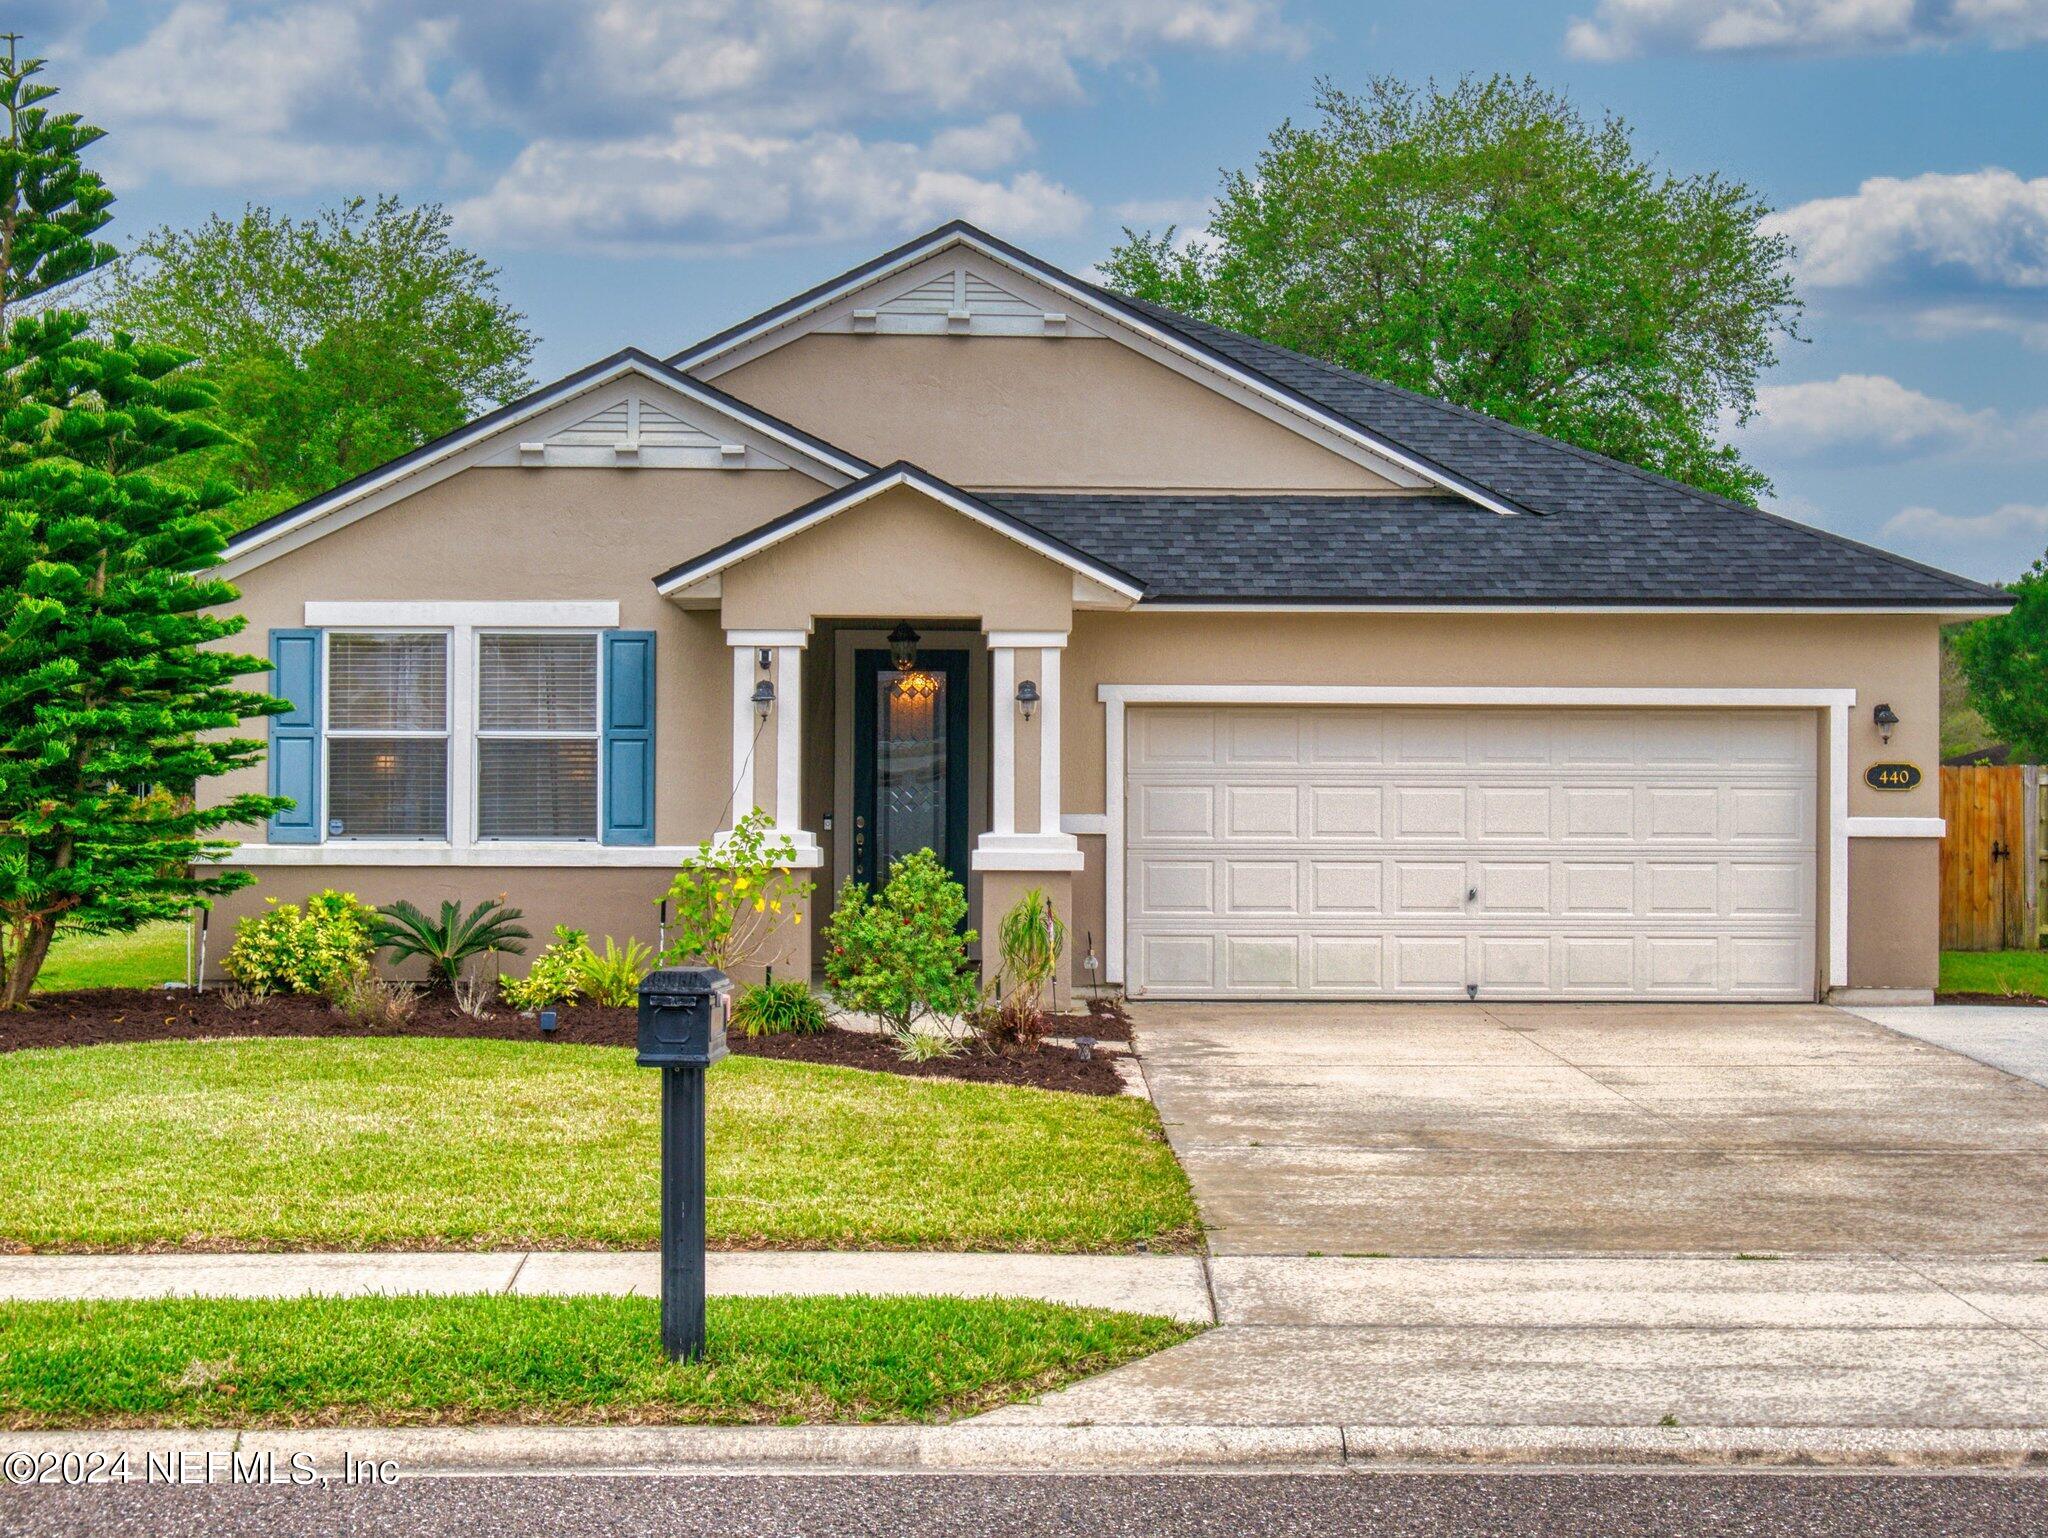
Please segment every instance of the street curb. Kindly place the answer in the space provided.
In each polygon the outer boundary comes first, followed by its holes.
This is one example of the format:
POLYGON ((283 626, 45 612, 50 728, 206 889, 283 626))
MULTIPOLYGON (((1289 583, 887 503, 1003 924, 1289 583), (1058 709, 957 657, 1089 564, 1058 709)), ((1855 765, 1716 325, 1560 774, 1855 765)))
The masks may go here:
POLYGON ((176 1471, 155 1481, 290 1480, 295 1465, 336 1478, 347 1464, 394 1464, 398 1476, 437 1475, 764 1472, 838 1473, 995 1471, 1077 1473, 1412 1467, 1619 1466, 1869 1469, 2048 1468, 2048 1428, 1963 1430, 1866 1427, 1664 1427, 1538 1426, 1503 1427, 1144 1425, 1017 1426, 965 1422, 946 1426, 381 1428, 255 1431, 0 1433, 0 1462, 17 1453, 128 1455, 138 1480, 150 1455, 176 1471))

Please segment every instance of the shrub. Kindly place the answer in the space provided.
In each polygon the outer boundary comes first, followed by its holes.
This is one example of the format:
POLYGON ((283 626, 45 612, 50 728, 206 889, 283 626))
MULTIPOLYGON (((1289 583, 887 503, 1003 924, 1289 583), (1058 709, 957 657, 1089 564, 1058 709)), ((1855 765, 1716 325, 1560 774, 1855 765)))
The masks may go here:
POLYGON ((895 860, 884 888, 875 893, 849 879, 842 888, 827 930, 826 978, 841 1007, 874 1016, 900 1039, 908 1036, 921 1019, 964 1012, 977 1002, 980 990, 969 968, 967 948, 977 938, 974 932, 959 929, 967 910, 965 892, 928 848, 895 860))
POLYGON ((965 1017, 968 1029, 990 1052, 1005 1053, 1013 1050, 1036 1051, 1046 1032, 1048 1020, 1035 1001, 1017 991, 990 999, 985 999, 965 1017))
POLYGON ((738 992, 731 1010, 731 1025, 749 1037, 785 1034, 817 1034, 828 1030, 829 1022, 823 1005, 807 984, 794 980, 777 981, 770 979, 761 983, 744 986, 738 992))
POLYGON ((373 949, 377 913, 350 894, 329 889, 312 895, 301 905, 268 900, 267 911, 246 917, 237 924, 235 940, 222 964, 230 977, 254 994, 281 993, 322 994, 345 978, 366 972, 373 949))
POLYGON ((380 909, 373 938, 378 948, 387 949, 398 962, 416 956, 424 958, 443 984, 452 989, 459 979, 461 964, 473 956, 495 952, 524 953, 519 942, 529 938, 531 933, 517 924, 522 911, 506 906, 502 897, 480 902, 465 915, 456 901, 443 902, 437 919, 430 919, 409 901, 400 900, 380 909))
POLYGON ((1023 893, 1019 900, 1001 920, 998 929, 1002 981, 1007 991, 1035 1004, 1056 975, 1066 938, 1066 928, 1041 889, 1033 888, 1023 893))
POLYGON ((608 935, 603 954, 598 955, 585 938, 574 960, 578 984, 583 992, 596 1004, 609 1007, 626 1007, 636 1004, 638 986, 649 970, 654 957, 651 948, 630 937, 622 951, 608 935))
POLYGON ((785 910, 794 924, 802 924, 801 902, 816 889, 792 870, 796 847, 788 835, 774 834, 772 821, 758 808, 740 818, 728 838, 716 846, 707 839, 677 873, 666 896, 670 905, 672 940, 660 959, 665 962, 698 963, 729 972, 760 958, 761 949, 774 935, 785 910))
POLYGON ((534 960, 525 979, 504 978, 500 982, 500 994, 509 1007, 525 1012, 532 1012, 566 1003, 578 996, 582 989, 580 957, 588 951, 587 932, 565 925, 556 925, 553 931, 553 939, 534 960))
POLYGON ((365 1028, 397 1028, 411 1018, 417 1008, 418 994, 414 984, 381 980, 364 968, 355 972, 338 976, 326 991, 330 1001, 341 1014, 352 1023, 365 1028))

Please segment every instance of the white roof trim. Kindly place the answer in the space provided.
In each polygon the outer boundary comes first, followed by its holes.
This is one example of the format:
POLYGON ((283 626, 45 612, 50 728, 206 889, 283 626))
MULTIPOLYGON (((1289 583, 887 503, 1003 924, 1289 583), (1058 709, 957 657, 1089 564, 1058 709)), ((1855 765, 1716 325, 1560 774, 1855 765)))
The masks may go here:
POLYGON ((2002 607, 1978 607, 1890 605, 1635 603, 1582 603, 1420 602, 1416 603, 1283 601, 1215 602, 1161 600, 1140 603, 1129 612, 1149 614, 1266 614, 1270 613, 1451 615, 1532 614, 1657 616, 1790 615, 1818 617, 1888 615, 1955 620, 1994 617, 2009 611, 2002 607))
POLYGON ((1048 288, 1097 319, 1199 369, 1221 377, 1273 407, 1418 478, 1504 516, 1521 516, 1524 510, 1477 485, 1426 463, 1406 448, 1279 388, 1209 349, 1199 348, 1168 329, 1109 307, 1053 269, 1020 265, 1017 259, 966 230, 949 230, 907 251, 886 266, 862 271, 815 295, 805 307, 775 314, 740 332, 670 359, 673 365, 711 379, 778 344, 768 340, 776 333, 802 326, 848 294, 875 285, 954 246, 963 246, 984 258, 1048 288))
POLYGON ((523 426, 579 397, 633 376, 691 402, 695 407, 778 445, 806 472, 830 485, 854 480, 872 472, 861 462, 811 443, 742 404, 707 394, 688 378, 639 358, 626 356, 610 367, 589 375, 574 375, 529 397, 519 410, 496 418, 482 418, 450 436, 431 453, 401 458, 361 482, 308 501, 292 516, 251 535, 231 540, 213 574, 231 579, 448 477, 487 456, 499 439, 516 441, 523 426))
POLYGON ((1143 590, 1109 568, 1076 557, 1074 553, 1033 534, 927 476, 907 467, 894 469, 848 487, 813 504, 803 516, 764 528, 678 569, 657 584, 657 591, 666 597, 693 586, 832 517, 889 490, 908 486, 1048 559, 1136 601, 1143 590))

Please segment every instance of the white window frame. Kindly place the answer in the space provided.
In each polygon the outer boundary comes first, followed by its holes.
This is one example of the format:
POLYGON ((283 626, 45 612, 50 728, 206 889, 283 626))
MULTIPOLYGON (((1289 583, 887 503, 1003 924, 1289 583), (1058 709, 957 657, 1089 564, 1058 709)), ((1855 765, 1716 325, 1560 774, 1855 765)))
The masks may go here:
POLYGON ((456 815, 454 733, 455 702, 458 690, 453 634, 443 627, 394 624, 338 626, 324 635, 320 651, 322 667, 321 707, 321 841, 345 845, 441 845, 449 842, 456 815), (444 777, 444 824, 441 836, 404 837, 383 834, 361 837, 332 831, 334 803, 332 779, 334 756, 328 745, 337 740, 392 740, 440 740, 443 745, 444 777), (443 644, 444 674, 444 712, 441 730, 333 728, 331 724, 331 708, 334 696, 332 670, 335 638, 367 635, 439 636, 443 644))
POLYGON ((490 625, 472 627, 470 649, 473 662, 470 680, 472 730, 469 735, 470 813, 477 846, 496 847, 509 844, 558 846, 602 843, 605 800, 605 769, 602 742, 606 707, 602 639, 603 632, 569 627, 532 625, 520 626, 490 625), (543 741, 588 740, 594 745, 595 789, 591 826, 587 835, 559 838, 485 836, 481 832, 481 749, 485 741, 543 741), (486 729, 481 726, 481 639, 499 635, 541 635, 556 638, 580 638, 588 643, 593 673, 593 717, 589 731, 486 729))
POLYGON ((505 865, 525 857, 547 864, 627 864, 674 865, 687 850, 602 845, 603 788, 600 782, 598 837, 591 841, 477 840, 475 751, 455 752, 454 744, 475 741, 477 714, 476 633, 480 630, 572 630, 603 634, 621 627, 617 600, 459 601, 423 600, 308 600, 303 607, 303 623, 322 632, 323 683, 321 720, 323 813, 320 845, 242 844, 229 863, 257 865, 354 864, 505 865), (448 736, 450 745, 446 839, 330 839, 327 833, 327 703, 331 696, 326 677, 332 634, 369 632, 446 633, 449 647, 448 736))

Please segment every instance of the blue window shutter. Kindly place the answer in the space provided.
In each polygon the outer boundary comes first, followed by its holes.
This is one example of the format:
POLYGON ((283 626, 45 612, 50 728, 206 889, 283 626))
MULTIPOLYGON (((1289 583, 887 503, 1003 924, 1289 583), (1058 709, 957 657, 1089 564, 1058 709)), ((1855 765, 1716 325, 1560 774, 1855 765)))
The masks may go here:
POLYGON ((275 629, 270 632, 271 693, 292 703, 288 712, 270 717, 269 793, 291 798, 296 805, 270 818, 268 836, 271 843, 320 843, 322 830, 320 752, 321 632, 317 629, 275 629))
POLYGON ((654 832, 655 636, 652 631, 615 631, 603 635, 604 683, 603 757, 604 775, 603 843, 617 845, 653 845, 654 832))

